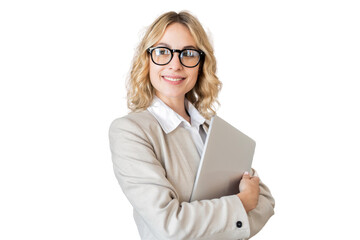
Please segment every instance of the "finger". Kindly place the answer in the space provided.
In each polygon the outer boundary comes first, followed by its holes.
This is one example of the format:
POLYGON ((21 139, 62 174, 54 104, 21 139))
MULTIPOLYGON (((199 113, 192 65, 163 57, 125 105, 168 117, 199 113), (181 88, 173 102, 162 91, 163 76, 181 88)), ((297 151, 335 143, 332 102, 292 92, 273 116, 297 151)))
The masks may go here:
POLYGON ((259 183, 260 181, 259 177, 255 176, 250 178, 252 179, 251 180, 255 181, 255 182, 259 183))
POLYGON ((250 176, 248 172, 246 170, 243 175, 243 178, 246 179, 250 179, 250 176))

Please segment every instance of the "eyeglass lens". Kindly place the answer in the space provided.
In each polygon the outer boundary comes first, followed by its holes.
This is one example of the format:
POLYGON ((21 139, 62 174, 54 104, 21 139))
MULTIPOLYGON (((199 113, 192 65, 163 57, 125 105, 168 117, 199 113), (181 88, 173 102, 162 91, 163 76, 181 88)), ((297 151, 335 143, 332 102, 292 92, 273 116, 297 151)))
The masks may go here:
MULTIPOLYGON (((185 49, 180 52, 180 62, 185 66, 189 67, 193 67, 195 66, 199 63, 200 59, 200 55, 198 51, 196 50, 189 49, 185 49)), ((168 64, 171 60, 173 56, 173 54, 171 50, 166 48, 156 48, 152 50, 152 56, 151 54, 152 59, 155 63, 160 65, 164 65, 168 64)))

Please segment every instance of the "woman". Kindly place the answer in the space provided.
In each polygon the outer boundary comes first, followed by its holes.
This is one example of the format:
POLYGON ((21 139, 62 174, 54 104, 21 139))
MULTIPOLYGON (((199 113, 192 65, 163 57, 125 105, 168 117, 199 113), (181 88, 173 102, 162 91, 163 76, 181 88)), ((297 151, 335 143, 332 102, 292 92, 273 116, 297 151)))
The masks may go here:
POLYGON ((204 30, 198 20, 187 12, 168 12, 159 17, 148 29, 135 55, 128 85, 128 105, 132 112, 126 116, 115 120, 110 127, 110 143, 115 174, 126 196, 134 208, 134 218, 142 239, 246 239, 256 234, 273 214, 274 202, 269 190, 259 179, 254 171, 244 175, 239 186, 239 194, 218 199, 189 202, 208 127, 208 121, 215 112, 212 105, 216 102, 221 83, 216 76, 216 62, 211 45, 204 30))

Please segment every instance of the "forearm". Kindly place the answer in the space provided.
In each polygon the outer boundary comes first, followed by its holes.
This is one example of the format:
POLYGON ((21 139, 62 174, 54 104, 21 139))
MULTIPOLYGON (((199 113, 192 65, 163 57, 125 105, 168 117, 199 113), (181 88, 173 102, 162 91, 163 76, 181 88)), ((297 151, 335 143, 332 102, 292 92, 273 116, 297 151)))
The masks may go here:
POLYGON ((250 228, 246 212, 241 202, 237 196, 229 196, 218 199, 189 202, 179 202, 176 191, 165 181, 155 183, 148 180, 146 184, 133 182, 140 179, 129 178, 129 175, 120 176, 117 174, 118 179, 125 194, 133 206, 135 210, 141 217, 152 232, 159 239, 239 239, 249 237, 250 232, 250 228))

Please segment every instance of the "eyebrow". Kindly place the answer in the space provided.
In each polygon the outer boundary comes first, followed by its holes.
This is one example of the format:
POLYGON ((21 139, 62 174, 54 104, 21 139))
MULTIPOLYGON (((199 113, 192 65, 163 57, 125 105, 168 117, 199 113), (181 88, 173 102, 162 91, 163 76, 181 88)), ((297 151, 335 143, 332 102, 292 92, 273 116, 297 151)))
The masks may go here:
MULTIPOLYGON (((170 48, 172 47, 168 44, 164 43, 162 43, 161 42, 157 44, 156 47, 161 46, 162 46, 170 48)), ((192 49, 196 49, 196 47, 192 45, 188 45, 186 46, 185 46, 181 49, 190 49, 188 48, 192 49)))

